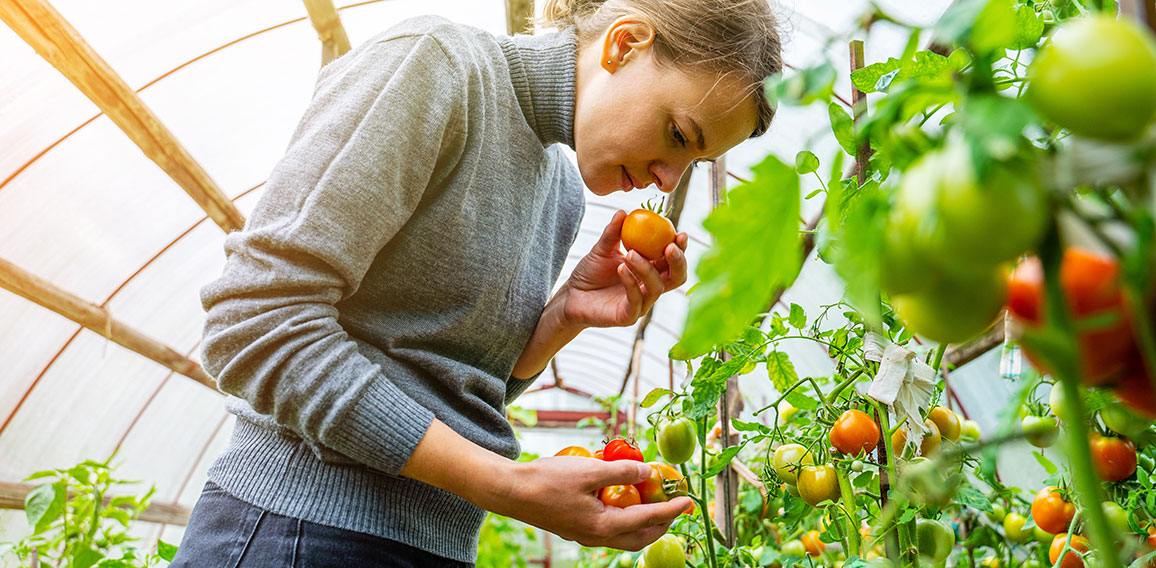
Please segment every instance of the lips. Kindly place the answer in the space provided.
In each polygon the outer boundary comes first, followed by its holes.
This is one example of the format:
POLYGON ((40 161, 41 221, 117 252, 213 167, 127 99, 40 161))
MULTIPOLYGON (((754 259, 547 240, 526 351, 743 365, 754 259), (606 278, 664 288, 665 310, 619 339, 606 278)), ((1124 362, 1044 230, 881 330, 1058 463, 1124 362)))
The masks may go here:
POLYGON ((624 192, 628 192, 636 187, 633 180, 624 166, 622 166, 622 184, 621 188, 624 192))

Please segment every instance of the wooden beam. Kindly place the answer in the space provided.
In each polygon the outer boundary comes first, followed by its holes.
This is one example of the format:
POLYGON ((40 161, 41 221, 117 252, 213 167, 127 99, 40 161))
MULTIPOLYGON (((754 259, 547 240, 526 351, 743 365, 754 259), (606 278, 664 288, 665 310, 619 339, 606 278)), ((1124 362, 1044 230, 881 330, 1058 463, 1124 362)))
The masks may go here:
POLYGON ((191 196, 204 211, 226 232, 240 229, 244 224, 244 217, 204 170, 144 103, 138 95, 56 10, 45 0, 0 0, 0 18, 41 56, 58 70, 104 112, 142 151, 191 196))
MULTIPOLYGON (((191 509, 176 503, 162 503, 152 502, 142 513, 139 520, 148 522, 186 526, 190 517, 191 509)), ((24 510, 27 494, 38 486, 24 483, 0 481, 0 509, 24 510)), ((107 495, 104 499, 105 506, 109 503, 112 497, 107 495)))
POLYGON ((507 31, 509 35, 514 35, 520 33, 531 33, 533 29, 532 21, 534 14, 534 4, 533 0, 505 0, 506 12, 507 31))
POLYGON ((105 308, 88 302, 4 259, 0 259, 0 287, 8 290, 40 305, 172 370, 219 392, 214 381, 198 364, 178 352, 141 332, 114 319, 105 308))
POLYGON ((351 48, 349 39, 332 0, 304 0, 308 14, 322 44, 322 67, 348 52, 351 48))

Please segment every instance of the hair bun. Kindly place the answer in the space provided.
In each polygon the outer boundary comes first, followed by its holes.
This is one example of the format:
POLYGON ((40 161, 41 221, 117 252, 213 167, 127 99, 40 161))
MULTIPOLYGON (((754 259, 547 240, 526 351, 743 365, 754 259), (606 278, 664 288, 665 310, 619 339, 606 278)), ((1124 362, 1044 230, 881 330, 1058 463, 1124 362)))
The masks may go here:
POLYGON ((539 24, 545 27, 567 28, 572 27, 579 21, 598 10, 608 0, 547 0, 543 8, 539 24))

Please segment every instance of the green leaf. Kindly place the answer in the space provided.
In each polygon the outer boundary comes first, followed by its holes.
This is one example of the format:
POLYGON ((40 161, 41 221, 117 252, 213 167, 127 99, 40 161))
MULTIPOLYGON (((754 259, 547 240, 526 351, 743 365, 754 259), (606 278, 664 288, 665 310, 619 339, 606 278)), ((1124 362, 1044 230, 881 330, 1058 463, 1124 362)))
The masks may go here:
POLYGON ((836 140, 846 153, 852 156, 856 155, 856 144, 854 132, 854 124, 852 118, 848 114, 838 103, 833 102, 828 105, 829 114, 832 130, 836 140))
POLYGON ((798 174, 772 154, 754 168, 754 179, 729 191, 726 202, 715 209, 702 224, 712 235, 713 244, 696 267, 699 284, 694 294, 690 295, 690 307, 680 343, 684 352, 693 356, 704 354, 714 346, 740 337, 751 321, 769 308, 774 293, 792 284, 801 269, 802 255, 799 221, 801 201, 798 174))
POLYGON ((831 97, 837 74, 832 64, 828 60, 816 66, 799 70, 790 75, 777 75, 769 77, 764 83, 764 91, 769 102, 776 107, 783 104, 790 105, 806 105, 819 100, 827 100, 831 97))
POLYGON ((806 315, 802 307, 797 304, 792 303, 790 307, 790 312, 789 319, 790 325, 796 329, 801 330, 806 327, 807 319, 806 315))
POLYGON ((731 420, 732 428, 737 431, 744 432, 760 432, 764 429, 763 425, 757 422, 746 422, 733 418, 731 420))
POLYGON ((102 560, 105 556, 101 552, 88 548, 82 548, 73 552, 72 559, 71 568, 90 568, 102 560))
POLYGON ((974 488, 969 486, 962 486, 956 490, 954 497, 956 501, 966 506, 982 511, 989 512, 993 511, 992 505, 990 500, 980 492, 974 488))
POLYGON ((527 409, 515 406, 507 406, 507 413, 511 420, 520 422, 526 426, 532 428, 538 423, 537 410, 527 409))
POLYGON ((703 476, 708 478, 713 477, 718 474, 726 468, 737 453, 742 449, 742 445, 727 447, 725 450, 716 457, 712 459, 709 467, 703 476))
POLYGON ((961 124, 972 150, 972 154, 976 161, 976 170, 981 179, 988 170, 992 159, 1001 161, 1010 159, 1018 152, 1024 128, 1037 119, 1032 111, 1022 100, 996 95, 980 95, 969 98, 963 105, 961 124))
POLYGON ((739 354, 722 363, 712 357, 704 358, 697 373, 691 383, 691 407, 687 414, 692 420, 697 420, 711 413, 725 389, 726 381, 744 367, 749 359, 744 355, 739 354))
POLYGON ((1045 28, 1045 24, 1043 20, 1032 6, 1024 4, 1019 6, 1016 10, 1017 31, 1015 39, 1010 47, 1017 50, 1027 49, 1036 46, 1042 37, 1045 28))
POLYGON ((814 410, 819 407, 819 402, 810 396, 804 394, 797 389, 785 395, 785 400, 800 410, 814 410))
POLYGON ((1055 475, 1058 471, 1057 466, 1053 463, 1039 451, 1034 451, 1033 454, 1040 465, 1049 475, 1055 475))
POLYGON ((170 544, 162 540, 158 540, 157 554, 163 559, 168 562, 172 562, 178 549, 178 546, 170 544))
POLYGON ((941 78, 950 78, 951 72, 960 69, 946 57, 930 51, 916 51, 911 59, 902 59, 891 58, 886 61, 866 66, 851 73, 851 81, 857 89, 865 93, 887 92, 893 84, 914 79, 941 78))
POLYGON ((824 191, 822 188, 818 188, 814 190, 813 190, 807 194, 803 199, 808 200, 818 195, 824 191))
POLYGON ((816 172, 820 164, 818 158, 811 152, 807 150, 802 150, 796 154, 796 169, 797 173, 803 175, 816 172))
POLYGON ((880 329, 882 325, 882 310, 879 297, 880 278, 879 269, 882 252, 884 227, 888 210, 887 200, 874 180, 869 180, 858 192, 853 202, 848 205, 845 217, 834 237, 831 247, 831 255, 837 272, 847 284, 846 291, 847 300, 863 315, 864 320, 871 329, 880 329))
POLYGON ((32 490, 25 498, 25 510, 27 521, 36 534, 43 532, 64 513, 67 494, 67 485, 63 482, 41 485, 32 490))
POLYGON ((672 395, 674 393, 668 389, 656 388, 646 395, 646 396, 641 403, 642 408, 648 408, 652 406, 663 397, 668 395, 672 395))
POLYGON ((1017 16, 1011 0, 990 0, 984 8, 979 13, 972 29, 970 40, 971 49, 978 54, 987 54, 1016 44, 1019 34, 1017 16))
POLYGON ((55 470, 45 470, 43 471, 39 471, 30 475, 23 480, 26 481, 30 481, 38 479, 53 477, 57 477, 59 473, 55 470))
POLYGON ((782 352, 776 350, 767 354, 766 366, 769 378, 777 391, 784 392, 797 382, 799 378, 793 364, 786 353, 782 352))

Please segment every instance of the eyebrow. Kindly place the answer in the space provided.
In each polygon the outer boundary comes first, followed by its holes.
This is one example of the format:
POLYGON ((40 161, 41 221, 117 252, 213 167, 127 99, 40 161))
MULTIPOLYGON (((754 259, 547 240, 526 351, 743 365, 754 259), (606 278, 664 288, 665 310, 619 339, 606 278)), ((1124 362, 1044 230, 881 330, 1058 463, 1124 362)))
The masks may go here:
POLYGON ((689 116, 687 116, 687 120, 696 136, 696 142, 699 150, 705 153, 706 147, 705 139, 701 129, 697 122, 689 116))

